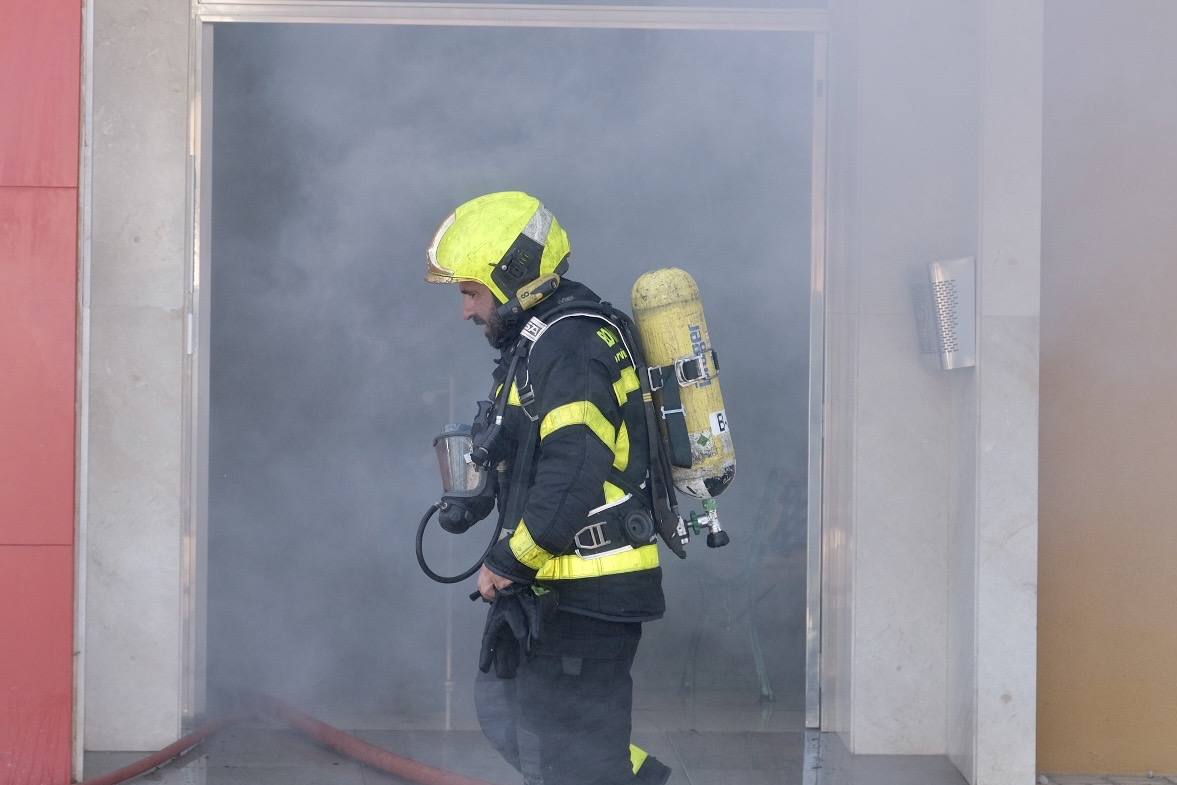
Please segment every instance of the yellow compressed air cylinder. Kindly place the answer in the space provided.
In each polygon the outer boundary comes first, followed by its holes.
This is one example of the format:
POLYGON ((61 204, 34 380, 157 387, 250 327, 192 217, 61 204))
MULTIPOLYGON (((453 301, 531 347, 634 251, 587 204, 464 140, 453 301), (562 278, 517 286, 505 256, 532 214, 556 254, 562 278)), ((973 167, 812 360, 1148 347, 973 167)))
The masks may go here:
POLYGON ((633 312, 648 366, 663 368, 663 389, 654 393, 656 408, 662 415, 663 436, 669 443, 671 453, 681 458, 672 462, 673 484, 682 492, 700 499, 716 498, 733 481, 735 470, 735 454, 719 382, 718 372, 698 286, 690 274, 678 268, 664 268, 644 274, 635 282, 632 292, 633 312), (669 385, 676 386, 682 412, 677 414, 674 391, 669 385), (689 459, 686 452, 685 438, 689 444, 689 459))

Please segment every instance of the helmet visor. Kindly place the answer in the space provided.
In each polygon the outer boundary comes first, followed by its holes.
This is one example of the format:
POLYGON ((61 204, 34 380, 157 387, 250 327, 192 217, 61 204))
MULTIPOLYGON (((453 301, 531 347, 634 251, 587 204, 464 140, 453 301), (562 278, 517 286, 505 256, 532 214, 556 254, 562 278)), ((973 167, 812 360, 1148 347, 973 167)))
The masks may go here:
POLYGON ((462 280, 455 275, 454 271, 443 266, 439 263, 437 255, 438 248, 447 230, 455 223, 456 213, 451 213, 440 226, 427 250, 426 259, 427 263, 426 268, 425 281, 432 283, 451 283, 462 280))

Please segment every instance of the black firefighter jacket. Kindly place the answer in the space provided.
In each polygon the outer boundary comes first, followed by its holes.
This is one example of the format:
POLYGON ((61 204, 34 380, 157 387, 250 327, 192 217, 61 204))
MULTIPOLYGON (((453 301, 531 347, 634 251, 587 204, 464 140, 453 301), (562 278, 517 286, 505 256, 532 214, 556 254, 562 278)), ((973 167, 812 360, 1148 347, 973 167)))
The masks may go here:
MULTIPOLYGON (((589 526, 636 505, 649 509, 645 493, 627 494, 616 482, 635 491, 647 479, 648 453, 643 405, 634 363, 616 331, 601 320, 583 315, 554 320, 533 346, 524 372, 516 374, 503 425, 515 448, 536 429, 523 407, 537 420, 538 428, 531 467, 523 467, 529 478, 521 520, 504 522, 514 532, 494 545, 485 562, 496 573, 522 583, 535 583, 557 591, 562 609, 611 621, 647 621, 661 617, 665 608, 657 544, 627 544, 613 531, 608 543, 589 526)), ((565 279, 555 293, 530 313, 541 319, 571 300, 600 300, 585 286, 565 279)), ((508 358, 518 336, 507 340, 495 374, 496 391, 503 384, 508 358)))

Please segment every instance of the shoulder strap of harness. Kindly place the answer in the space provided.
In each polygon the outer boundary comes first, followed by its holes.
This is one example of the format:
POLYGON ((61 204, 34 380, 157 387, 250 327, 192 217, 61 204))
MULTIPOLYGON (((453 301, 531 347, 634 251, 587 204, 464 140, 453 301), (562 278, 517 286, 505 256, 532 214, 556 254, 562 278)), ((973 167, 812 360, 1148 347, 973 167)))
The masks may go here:
MULTIPOLYGON (((660 433, 654 409, 650 371, 646 364, 634 323, 629 316, 604 301, 581 300, 564 303, 546 314, 546 321, 533 316, 522 328, 521 336, 529 347, 528 352, 523 355, 525 364, 530 351, 551 325, 565 318, 584 316, 604 321, 617 331, 637 371, 642 396, 646 427, 649 459, 649 488, 644 491, 633 488, 633 483, 623 476, 618 483, 613 478, 620 473, 612 469, 610 481, 627 492, 646 496, 651 502, 659 535, 679 558, 686 558, 685 546, 688 541, 686 530, 678 511, 677 500, 671 476, 670 461, 660 433)), ((527 382, 527 386, 533 400, 534 394, 527 382)), ((520 395, 522 400, 525 391, 521 386, 520 395)), ((534 421, 534 417, 528 411, 527 416, 534 421)), ((523 374, 528 378, 525 365, 523 374)))

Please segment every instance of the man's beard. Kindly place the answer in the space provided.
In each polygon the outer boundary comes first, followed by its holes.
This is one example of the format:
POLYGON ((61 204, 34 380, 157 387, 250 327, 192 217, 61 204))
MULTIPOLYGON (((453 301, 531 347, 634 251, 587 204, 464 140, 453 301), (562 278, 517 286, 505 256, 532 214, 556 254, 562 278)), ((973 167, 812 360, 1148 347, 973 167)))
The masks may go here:
POLYGON ((484 320, 478 317, 474 317, 473 320, 476 325, 484 327, 484 335, 490 345, 494 348, 499 348, 502 339, 505 335, 505 327, 503 321, 497 312, 492 312, 491 316, 489 320, 484 320))

